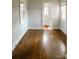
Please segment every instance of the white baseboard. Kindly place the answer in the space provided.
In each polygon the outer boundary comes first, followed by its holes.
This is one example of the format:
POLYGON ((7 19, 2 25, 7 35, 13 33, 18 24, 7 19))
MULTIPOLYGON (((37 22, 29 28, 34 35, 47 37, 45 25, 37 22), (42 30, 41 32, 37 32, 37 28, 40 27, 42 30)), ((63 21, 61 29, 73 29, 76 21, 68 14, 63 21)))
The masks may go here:
POLYGON ((67 34, 61 27, 60 29, 67 35, 67 34))
POLYGON ((40 27, 29 27, 29 29, 38 29, 36 30, 41 29, 43 28, 40 27))
POLYGON ((60 27, 54 27, 51 29, 60 29, 60 27))
POLYGON ((20 36, 12 46, 12 52, 16 47, 17 45, 20 41, 24 35, 28 30, 27 28, 27 30, 23 32, 20 36))
MULTIPOLYGON (((42 29, 46 29, 46 28, 38 27, 29 27, 29 29, 38 29, 36 30, 42 29)), ((47 28, 48 29, 60 29, 60 27, 55 27, 53 28, 47 28)))

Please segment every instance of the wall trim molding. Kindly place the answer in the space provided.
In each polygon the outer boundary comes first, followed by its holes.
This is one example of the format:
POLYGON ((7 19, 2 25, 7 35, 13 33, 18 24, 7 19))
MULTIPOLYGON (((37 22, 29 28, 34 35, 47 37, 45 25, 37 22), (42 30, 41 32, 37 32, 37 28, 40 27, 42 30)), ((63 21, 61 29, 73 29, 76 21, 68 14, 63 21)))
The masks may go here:
MULTIPOLYGON (((27 29, 38 29, 36 30, 42 29, 46 29, 46 28, 38 27, 30 27, 27 29)), ((53 28, 48 28, 49 29, 60 29, 60 27, 55 27, 53 28)))
POLYGON ((51 29, 60 29, 60 27, 54 27, 51 29))
POLYGON ((67 31, 66 33, 61 27, 60 30, 62 30, 64 33, 65 34, 67 35, 67 31))
POLYGON ((28 30, 28 27, 27 30, 23 32, 20 36, 12 46, 12 52, 16 47, 17 45, 21 40, 24 35, 28 30))
POLYGON ((40 27, 30 27, 27 29, 43 29, 40 27))

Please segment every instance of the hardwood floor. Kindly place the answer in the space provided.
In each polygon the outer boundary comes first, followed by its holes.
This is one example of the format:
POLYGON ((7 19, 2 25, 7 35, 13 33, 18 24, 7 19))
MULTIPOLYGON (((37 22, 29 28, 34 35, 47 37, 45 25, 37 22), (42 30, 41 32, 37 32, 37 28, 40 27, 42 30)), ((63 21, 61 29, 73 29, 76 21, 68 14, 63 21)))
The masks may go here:
POLYGON ((45 29, 47 30, 28 30, 28 31, 24 36, 23 38, 12 53, 12 59, 65 59, 66 49, 67 51, 66 47, 67 49, 67 42, 66 35, 60 30, 59 29, 51 30, 45 29))

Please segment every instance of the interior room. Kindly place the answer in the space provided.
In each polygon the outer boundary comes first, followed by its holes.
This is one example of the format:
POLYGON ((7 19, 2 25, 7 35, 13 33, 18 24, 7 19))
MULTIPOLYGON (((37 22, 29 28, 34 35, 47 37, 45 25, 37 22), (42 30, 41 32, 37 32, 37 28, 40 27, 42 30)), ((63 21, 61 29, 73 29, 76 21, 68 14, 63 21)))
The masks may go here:
POLYGON ((12 59, 67 59, 67 1, 65 0, 12 0, 12 59))

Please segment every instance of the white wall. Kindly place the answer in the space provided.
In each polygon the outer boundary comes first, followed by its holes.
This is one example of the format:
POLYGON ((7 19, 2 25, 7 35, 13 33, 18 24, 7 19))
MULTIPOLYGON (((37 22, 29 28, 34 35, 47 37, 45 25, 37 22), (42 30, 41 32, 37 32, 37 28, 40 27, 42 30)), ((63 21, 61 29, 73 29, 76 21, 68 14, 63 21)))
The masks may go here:
POLYGON ((38 29, 42 27, 44 22, 43 19, 43 15, 42 17, 43 13, 43 3, 48 2, 48 3, 52 3, 52 4, 51 8, 52 6, 51 13, 51 20, 50 21, 52 26, 51 27, 55 29, 60 27, 60 23, 59 20, 60 22, 59 17, 59 0, 28 0, 28 4, 29 18, 28 22, 29 24, 29 28, 36 29, 38 29), (42 3, 41 4, 41 2, 42 2, 42 3))
POLYGON ((24 16, 25 16, 24 19, 24 21, 22 22, 18 22, 20 21, 20 17, 19 14, 20 16, 19 9, 19 0, 12 0, 12 49, 14 49, 21 39, 26 31, 28 30, 28 15, 27 4, 27 0, 24 1, 26 1, 25 5, 26 3, 26 7, 24 8, 26 8, 24 16))
POLYGON ((31 28, 41 28, 41 0, 28 0, 28 8, 29 14, 28 13, 29 17, 28 23, 30 24, 28 24, 30 29, 31 28))
POLYGON ((12 0, 12 28, 13 28, 19 25, 19 0, 12 0))
POLYGON ((66 13, 67 9, 65 12, 65 16, 63 15, 62 14, 63 9, 62 6, 64 6, 66 10, 66 0, 61 0, 60 6, 61 10, 60 8, 61 11, 60 15, 61 13, 60 20, 60 27, 62 31, 66 34, 67 34, 67 20, 66 13), (63 19, 63 17, 64 17, 64 18, 63 19))

